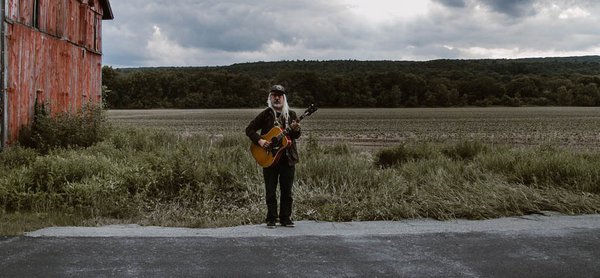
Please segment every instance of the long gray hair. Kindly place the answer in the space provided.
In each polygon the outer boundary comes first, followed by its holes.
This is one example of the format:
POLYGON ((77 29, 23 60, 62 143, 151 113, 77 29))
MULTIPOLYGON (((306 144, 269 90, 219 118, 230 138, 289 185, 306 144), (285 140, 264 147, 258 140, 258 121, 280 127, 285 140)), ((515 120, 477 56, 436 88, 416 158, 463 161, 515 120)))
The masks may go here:
MULTIPOLYGON (((287 96, 284 94, 282 94, 283 98, 282 104, 283 104, 281 112, 283 116, 286 126, 289 124, 289 106, 287 100, 287 96)), ((275 116, 276 114, 276 112, 272 104, 270 99, 271 93, 270 93, 267 100, 268 107, 272 109, 274 113, 275 116)))

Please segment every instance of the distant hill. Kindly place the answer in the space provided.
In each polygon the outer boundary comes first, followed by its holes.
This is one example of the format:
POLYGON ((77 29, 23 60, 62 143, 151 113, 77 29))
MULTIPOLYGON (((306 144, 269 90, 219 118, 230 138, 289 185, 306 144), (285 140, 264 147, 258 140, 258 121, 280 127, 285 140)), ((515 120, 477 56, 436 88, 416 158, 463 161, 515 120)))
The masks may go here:
POLYGON ((457 70, 475 70, 510 74, 515 72, 522 73, 524 67, 530 66, 525 70, 529 73, 547 73, 567 71, 571 72, 596 74, 600 73, 600 55, 593 56, 555 57, 510 59, 441 59, 425 61, 392 61, 388 60, 372 61, 348 60, 327 60, 323 61, 307 60, 297 60, 266 62, 257 62, 239 63, 226 66, 186 67, 152 67, 124 68, 118 69, 124 72, 143 71, 147 70, 156 71, 195 71, 224 71, 264 76, 274 76, 279 72, 288 70, 301 71, 313 71, 344 74, 357 73, 362 74, 366 72, 402 71, 411 70, 417 72, 457 70))

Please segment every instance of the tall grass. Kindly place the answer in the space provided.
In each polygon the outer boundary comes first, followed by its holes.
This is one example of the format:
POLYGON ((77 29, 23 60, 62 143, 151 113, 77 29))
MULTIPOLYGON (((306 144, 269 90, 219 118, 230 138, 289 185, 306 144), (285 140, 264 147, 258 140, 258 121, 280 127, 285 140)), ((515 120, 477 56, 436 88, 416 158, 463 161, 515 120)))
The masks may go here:
MULTIPOLYGON (((393 220, 424 217, 439 219, 461 218, 480 219, 524 214, 550 210, 566 213, 600 213, 600 153, 581 153, 561 148, 522 148, 494 147, 473 142, 442 145, 428 144, 404 145, 382 150, 374 154, 356 151, 344 144, 321 146, 316 138, 308 138, 300 148, 301 161, 297 166, 295 189, 295 219, 315 219, 333 221, 368 220, 393 220)), ((249 141, 243 134, 226 135, 218 140, 201 135, 180 135, 158 130, 132 129, 113 129, 102 141, 83 148, 59 147, 41 151, 18 146, 0 152, 0 213, 61 214, 74 216, 82 224, 99 224, 119 222, 176 226, 203 227, 236 225, 263 222, 265 212, 262 170, 252 159, 248 151, 249 141)))

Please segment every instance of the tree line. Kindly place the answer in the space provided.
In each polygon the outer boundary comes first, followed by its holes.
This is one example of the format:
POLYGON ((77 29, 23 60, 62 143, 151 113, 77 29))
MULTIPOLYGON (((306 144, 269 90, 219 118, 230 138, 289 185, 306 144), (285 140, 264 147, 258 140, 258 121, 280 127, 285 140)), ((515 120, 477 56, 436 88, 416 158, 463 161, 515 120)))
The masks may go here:
POLYGON ((217 67, 114 68, 105 65, 102 70, 105 101, 109 108, 233 108, 265 106, 268 88, 273 84, 283 84, 288 90, 288 96, 291 106, 302 107, 315 103, 323 107, 431 107, 478 106, 600 106, 600 56, 585 56, 561 58, 460 60, 436 60, 423 62, 401 61, 358 61, 352 60, 330 61, 289 61, 248 63, 217 67))

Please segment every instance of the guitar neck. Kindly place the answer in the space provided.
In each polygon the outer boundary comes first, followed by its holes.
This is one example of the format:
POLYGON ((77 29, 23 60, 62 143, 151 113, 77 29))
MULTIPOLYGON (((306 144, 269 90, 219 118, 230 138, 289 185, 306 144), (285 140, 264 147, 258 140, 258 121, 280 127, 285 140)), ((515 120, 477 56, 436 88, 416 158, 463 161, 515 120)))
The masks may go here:
MULTIPOLYGON (((287 136, 291 132, 291 128, 288 126, 286 126, 286 127, 281 134, 280 134, 277 136, 280 140, 283 136, 287 136)), ((298 123, 307 116, 306 113, 302 115, 295 121, 298 123)))
MULTIPOLYGON (((300 117, 296 119, 297 124, 298 123, 307 116, 311 115, 313 113, 317 110, 317 107, 312 104, 311 105, 300 117)), ((291 129, 288 124, 288 126, 286 126, 285 130, 278 135, 277 138, 280 139, 284 136, 288 136, 291 131, 291 129)))
POLYGON ((307 116, 304 114, 300 116, 297 120, 298 123, 307 116))

